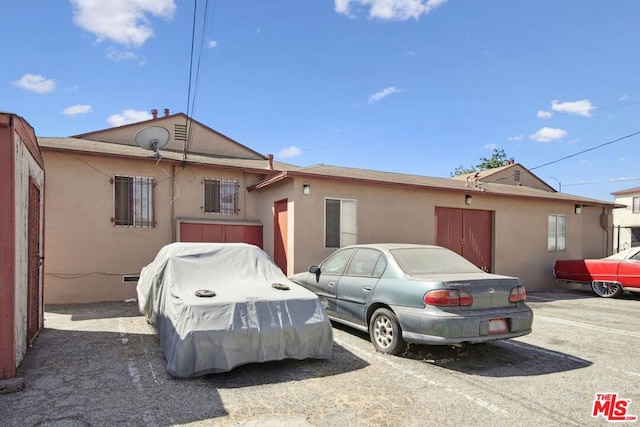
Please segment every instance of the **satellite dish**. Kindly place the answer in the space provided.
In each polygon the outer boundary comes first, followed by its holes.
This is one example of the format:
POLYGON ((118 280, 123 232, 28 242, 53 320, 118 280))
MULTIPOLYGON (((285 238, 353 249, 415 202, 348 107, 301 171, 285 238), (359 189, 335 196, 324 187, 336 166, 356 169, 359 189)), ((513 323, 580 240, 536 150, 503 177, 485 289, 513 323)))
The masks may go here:
POLYGON ((170 137, 169 131, 163 127, 157 126, 151 126, 139 130, 135 136, 135 141, 138 146, 145 149, 154 151, 154 157, 159 159, 161 156, 159 150, 165 146, 168 142, 170 137))

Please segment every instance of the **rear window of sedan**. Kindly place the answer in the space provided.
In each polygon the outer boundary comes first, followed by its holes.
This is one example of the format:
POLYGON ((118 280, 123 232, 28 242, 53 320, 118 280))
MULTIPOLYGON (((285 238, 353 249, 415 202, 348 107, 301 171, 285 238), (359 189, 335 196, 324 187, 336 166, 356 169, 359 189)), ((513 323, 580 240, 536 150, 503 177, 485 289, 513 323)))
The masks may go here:
POLYGON ((475 273, 482 271, 468 260, 452 251, 442 248, 403 248, 399 249, 391 249, 391 253, 403 271, 408 274, 424 274, 465 273, 475 273))

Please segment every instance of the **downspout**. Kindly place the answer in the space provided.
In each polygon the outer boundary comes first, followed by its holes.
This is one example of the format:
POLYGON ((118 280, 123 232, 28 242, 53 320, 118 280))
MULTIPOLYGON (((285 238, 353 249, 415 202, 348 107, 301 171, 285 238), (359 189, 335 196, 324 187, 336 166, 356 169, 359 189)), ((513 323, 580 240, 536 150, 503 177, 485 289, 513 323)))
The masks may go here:
POLYGON ((176 165, 174 164, 171 169, 170 190, 170 207, 171 229, 171 243, 176 242, 176 223, 174 203, 175 199, 175 176, 176 178, 175 171, 176 165))

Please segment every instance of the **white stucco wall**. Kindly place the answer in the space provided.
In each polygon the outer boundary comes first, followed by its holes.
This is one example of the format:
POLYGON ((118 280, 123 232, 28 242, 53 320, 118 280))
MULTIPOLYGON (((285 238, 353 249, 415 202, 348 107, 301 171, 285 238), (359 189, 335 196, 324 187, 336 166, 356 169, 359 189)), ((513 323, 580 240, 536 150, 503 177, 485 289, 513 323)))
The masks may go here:
MULTIPOLYGON (((43 207, 44 183, 44 172, 35 160, 17 133, 15 133, 15 157, 16 161, 15 168, 15 231, 16 251, 15 258, 16 262, 15 269, 15 323, 16 329, 15 340, 15 349, 16 367, 21 362, 27 351, 28 279, 28 214, 29 192, 29 176, 33 177, 40 189, 40 233, 42 237, 42 231, 44 215, 43 207)), ((40 284, 40 293, 43 293, 41 277, 40 284)), ((43 253, 42 246, 39 252, 43 253)), ((42 245, 42 238, 39 243, 42 245)))
POLYGON ((627 205, 623 208, 617 208, 613 210, 613 223, 614 227, 613 250, 615 252, 631 247, 631 231, 630 227, 640 228, 640 213, 633 213, 632 209, 633 199, 635 197, 640 197, 640 192, 616 196, 615 203, 621 205, 627 205), (618 235, 618 225, 619 227, 619 238, 618 235))

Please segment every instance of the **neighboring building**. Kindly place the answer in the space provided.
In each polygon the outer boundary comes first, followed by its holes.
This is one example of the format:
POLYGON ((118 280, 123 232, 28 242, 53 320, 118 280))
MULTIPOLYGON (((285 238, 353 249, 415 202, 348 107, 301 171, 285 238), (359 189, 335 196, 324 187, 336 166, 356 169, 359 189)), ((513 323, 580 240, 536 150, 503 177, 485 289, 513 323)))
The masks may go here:
MULTIPOLYGON (((276 162, 182 114, 169 115, 167 109, 164 116, 143 122, 65 138, 39 138, 47 171, 47 197, 45 295, 47 303, 62 303, 119 300, 136 297, 135 286, 140 269, 150 262, 161 247, 174 241, 244 241, 261 246, 288 275, 308 269, 342 246, 353 243, 400 242, 446 245, 488 271, 521 277, 530 291, 556 287, 551 268, 557 258, 601 257, 611 251, 610 215, 613 204, 533 187, 420 176, 320 165, 301 167, 276 162), (169 140, 156 159, 154 152, 137 146, 134 139, 140 130, 157 126, 168 130, 169 140)), ((530 175, 521 167, 521 179, 530 175)))
POLYGON ((613 211, 613 223, 614 229, 613 250, 616 252, 633 247, 640 246, 640 187, 636 187, 611 193, 614 197, 616 207, 613 211))
POLYGON ((511 158, 506 166, 499 167, 480 171, 468 174, 454 176, 453 179, 459 180, 463 180, 473 185, 480 185, 483 183, 496 183, 501 184, 523 186, 540 189, 541 190, 555 192, 556 190, 519 163, 515 163, 511 158))
POLYGON ((43 220, 44 187, 45 177, 43 161, 33 128, 23 118, 11 113, 0 112, 0 390, 9 389, 16 383, 8 380, 16 377, 17 368, 24 357, 29 346, 43 326, 42 263, 44 233, 43 220))

